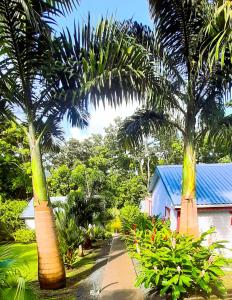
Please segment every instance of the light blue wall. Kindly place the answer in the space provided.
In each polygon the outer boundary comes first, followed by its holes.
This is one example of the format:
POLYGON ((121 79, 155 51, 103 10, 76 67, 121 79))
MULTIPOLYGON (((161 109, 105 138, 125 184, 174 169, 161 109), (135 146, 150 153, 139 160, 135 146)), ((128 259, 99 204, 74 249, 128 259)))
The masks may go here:
POLYGON ((159 178, 153 190, 152 197, 152 214, 155 215, 159 215, 162 217, 166 216, 165 215, 165 207, 169 207, 170 208, 170 212, 171 230, 175 230, 177 226, 177 214, 175 210, 170 197, 161 179, 159 178))

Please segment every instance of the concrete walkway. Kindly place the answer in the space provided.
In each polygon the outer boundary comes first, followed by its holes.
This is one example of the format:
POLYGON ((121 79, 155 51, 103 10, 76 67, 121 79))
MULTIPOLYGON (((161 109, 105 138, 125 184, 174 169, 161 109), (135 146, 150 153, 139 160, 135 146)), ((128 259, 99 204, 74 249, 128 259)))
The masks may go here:
POLYGON ((109 255, 109 259, 104 271, 100 299, 103 300, 140 300, 144 299, 143 294, 140 289, 135 288, 134 285, 136 279, 136 275, 134 267, 132 261, 127 252, 123 242, 118 235, 113 238, 111 250, 109 255))

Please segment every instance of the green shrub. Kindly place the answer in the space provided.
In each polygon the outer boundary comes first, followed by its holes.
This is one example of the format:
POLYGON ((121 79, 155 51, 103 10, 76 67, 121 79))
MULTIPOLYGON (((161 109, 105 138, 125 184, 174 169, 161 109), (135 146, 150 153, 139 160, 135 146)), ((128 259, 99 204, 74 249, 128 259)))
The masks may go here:
POLYGON ((94 235, 95 239, 107 239, 112 237, 112 236, 111 232, 108 232, 104 227, 100 226, 95 226, 94 229, 94 235))
POLYGON ((78 250, 79 245, 83 244, 84 240, 84 236, 85 234, 84 229, 82 229, 76 225, 74 218, 73 218, 67 214, 67 212, 63 210, 60 210, 55 212, 56 220, 56 224, 60 249, 61 254, 65 263, 68 268, 72 268, 76 261, 77 260, 78 250))
POLYGON ((155 218, 154 220, 149 219, 146 226, 139 230, 137 225, 130 232, 132 237, 126 237, 132 254, 138 259, 141 269, 141 271, 137 279, 137 286, 144 284, 145 287, 151 289, 151 293, 160 294, 160 296, 166 296, 172 299, 181 299, 195 295, 200 295, 206 298, 213 294, 219 297, 223 297, 226 291, 221 278, 223 274, 222 267, 225 264, 226 260, 218 255, 216 250, 225 246, 222 243, 216 242, 207 247, 202 245, 205 237, 213 232, 213 229, 203 234, 198 239, 172 232, 169 227, 169 222, 155 218))
POLYGON ((14 238, 14 232, 23 227, 24 227, 24 225, 23 221, 20 217, 20 216, 24 209, 27 205, 27 201, 17 200, 5 200, 5 201, 0 198, 0 238, 3 240, 10 240, 14 238))
POLYGON ((113 220, 109 221, 107 225, 106 224, 106 228, 109 232, 113 233, 117 233, 120 232, 122 228, 121 221, 119 217, 115 217, 113 220))
POLYGON ((23 229, 18 229, 17 231, 13 233, 14 239, 16 242, 25 243, 29 243, 35 241, 35 231, 30 229, 26 229, 22 228, 23 229))
POLYGON ((125 205, 120 211, 120 218, 123 232, 126 234, 130 234, 129 233, 135 224, 138 226, 139 224, 140 226, 143 221, 146 223, 147 221, 147 216, 144 215, 140 210, 138 206, 134 205, 125 205))

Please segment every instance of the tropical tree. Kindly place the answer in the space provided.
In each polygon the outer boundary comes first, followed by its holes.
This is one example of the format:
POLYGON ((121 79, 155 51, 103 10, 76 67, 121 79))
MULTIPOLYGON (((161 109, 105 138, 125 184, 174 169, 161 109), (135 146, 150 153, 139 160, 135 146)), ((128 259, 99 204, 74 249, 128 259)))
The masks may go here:
POLYGON ((142 43, 146 42, 149 54, 153 54, 154 60, 159 56, 162 79, 164 83, 162 93, 152 93, 147 99, 146 105, 129 118, 125 120, 119 134, 119 138, 133 145, 137 142, 141 142, 145 136, 147 136, 164 127, 168 130, 175 128, 183 137, 184 142, 183 153, 182 197, 180 223, 180 232, 196 236, 199 236, 196 199, 196 148, 197 142, 201 137, 224 113, 224 97, 226 90, 226 85, 223 72, 217 68, 211 73, 206 62, 207 58, 201 57, 202 69, 198 68, 200 58, 199 54, 202 45, 199 36, 208 12, 207 5, 207 1, 194 1, 182 0, 178 1, 172 0, 169 1, 149 0, 151 14, 155 25, 155 34, 147 29, 143 30, 142 26, 136 24, 136 31, 133 24, 131 26, 131 31, 134 36, 139 34, 138 41, 143 37, 142 43))
POLYGON ((5 199, 26 199, 31 197, 32 191, 30 175, 31 171, 30 164, 29 149, 26 137, 23 130, 14 123, 15 122, 5 120, 4 118, 0 117, 0 154, 1 152, 0 161, 0 195, 5 199))
POLYGON ((51 0, 20 1, 5 0, 0 2, 0 37, 1 41, 0 78, 0 100, 1 114, 15 122, 22 127, 28 139, 30 150, 35 213, 36 232, 39 266, 39 279, 41 288, 49 289, 62 288, 65 284, 65 272, 59 251, 52 210, 50 204, 42 160, 43 151, 49 146, 57 147, 57 138, 62 138, 62 132, 59 127, 59 123, 66 114, 71 124, 82 128, 88 125, 88 102, 91 98, 96 105, 98 100, 107 98, 118 103, 136 93, 135 86, 140 93, 144 92, 146 78, 145 73, 153 75, 151 66, 148 61, 145 49, 139 45, 122 30, 118 30, 115 24, 103 20, 96 29, 92 28, 89 22, 82 30, 78 28, 72 38, 68 31, 67 37, 64 32, 58 39, 53 36, 51 25, 55 23, 54 17, 71 10, 76 1, 72 0, 51 0))

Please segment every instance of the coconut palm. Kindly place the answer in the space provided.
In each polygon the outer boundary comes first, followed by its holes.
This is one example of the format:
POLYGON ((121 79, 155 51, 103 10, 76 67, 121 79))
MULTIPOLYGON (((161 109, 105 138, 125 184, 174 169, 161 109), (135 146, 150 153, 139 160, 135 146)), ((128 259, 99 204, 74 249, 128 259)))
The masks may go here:
POLYGON ((55 23, 54 17, 70 10, 77 1, 71 0, 30 0, 3 0, 0 4, 0 37, 1 41, 0 78, 0 102, 1 114, 17 123, 25 131, 30 147, 36 230, 37 247, 38 251, 39 279, 41 288, 49 289, 62 288, 65 284, 65 273, 63 263, 60 256, 53 214, 50 204, 42 160, 42 155, 47 145, 54 145, 57 139, 63 135, 59 127, 60 122, 66 115, 71 124, 82 128, 88 125, 88 103, 91 99, 96 104, 100 98, 104 100, 106 96, 111 101, 117 103, 134 94, 136 89, 142 93, 145 86, 145 73, 153 74, 144 48, 140 46, 122 30, 118 30, 115 24, 103 20, 96 29, 92 28, 89 23, 81 28, 76 28, 73 38, 68 31, 56 39, 50 25, 55 23))
MULTIPOLYGON (((196 236, 199 236, 196 199, 196 148, 198 139, 224 114, 224 97, 226 89, 225 80, 223 72, 215 68, 211 74, 205 62, 204 57, 202 57, 202 68, 198 69, 199 56, 199 52, 202 45, 199 38, 198 38, 208 12, 206 1, 172 0, 165 1, 153 0, 149 1, 151 14, 155 25, 155 35, 145 29, 143 36, 149 35, 146 40, 150 40, 149 45, 157 45, 156 50, 154 46, 154 59, 158 56, 161 62, 160 69, 166 86, 162 86, 162 92, 158 93, 151 93, 147 100, 146 105, 129 118, 125 120, 119 133, 119 138, 131 144, 141 142, 144 137, 154 133, 162 127, 166 127, 167 131, 173 128, 182 134, 184 142, 183 160, 182 193, 180 223, 180 232, 196 236)), ((142 28, 136 31, 142 32, 142 28)))

